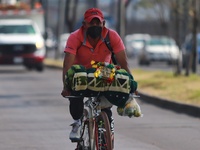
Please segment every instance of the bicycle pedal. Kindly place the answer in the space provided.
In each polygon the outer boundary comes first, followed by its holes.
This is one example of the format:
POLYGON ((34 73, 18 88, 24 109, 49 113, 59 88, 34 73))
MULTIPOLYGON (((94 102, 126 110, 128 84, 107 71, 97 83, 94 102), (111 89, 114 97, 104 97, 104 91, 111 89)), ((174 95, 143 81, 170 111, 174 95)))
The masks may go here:
POLYGON ((72 143, 80 142, 83 141, 82 138, 72 138, 74 139, 70 139, 72 143))

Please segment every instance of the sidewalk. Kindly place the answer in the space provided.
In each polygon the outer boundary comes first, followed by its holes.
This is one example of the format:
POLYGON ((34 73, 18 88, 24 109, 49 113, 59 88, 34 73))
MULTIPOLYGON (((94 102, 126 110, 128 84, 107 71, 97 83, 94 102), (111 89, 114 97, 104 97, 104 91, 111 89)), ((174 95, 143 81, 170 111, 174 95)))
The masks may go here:
MULTIPOLYGON (((180 113, 186 114, 191 116, 194 117, 200 118, 200 107, 196 106, 189 105, 175 102, 170 100, 167 100, 162 98, 151 96, 142 92, 143 91, 139 91, 140 99, 145 102, 148 103, 161 107, 165 109, 167 109, 180 113)), ((56 60, 51 58, 47 58, 45 61, 45 65, 48 67, 61 69, 63 64, 63 60, 59 59, 60 60, 56 60)))

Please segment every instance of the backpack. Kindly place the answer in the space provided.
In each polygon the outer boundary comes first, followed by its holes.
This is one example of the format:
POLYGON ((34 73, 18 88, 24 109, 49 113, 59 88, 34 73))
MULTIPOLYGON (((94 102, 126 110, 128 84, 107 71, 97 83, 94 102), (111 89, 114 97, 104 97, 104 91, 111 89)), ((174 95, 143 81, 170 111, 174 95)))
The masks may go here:
POLYGON ((113 64, 117 65, 117 62, 115 58, 113 50, 110 43, 109 34, 109 29, 108 32, 104 40, 105 43, 108 48, 111 52, 111 54, 112 52, 111 57, 113 64))

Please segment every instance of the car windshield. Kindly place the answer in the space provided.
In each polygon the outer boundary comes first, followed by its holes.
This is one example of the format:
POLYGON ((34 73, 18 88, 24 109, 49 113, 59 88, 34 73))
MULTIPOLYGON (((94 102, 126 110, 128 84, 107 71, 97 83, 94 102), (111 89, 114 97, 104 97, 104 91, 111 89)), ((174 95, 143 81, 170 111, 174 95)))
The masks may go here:
POLYGON ((197 42, 199 47, 200 45, 200 38, 199 37, 197 42))
POLYGON ((151 40, 147 41, 147 45, 153 45, 151 46, 160 45, 174 45, 174 42, 172 40, 165 38, 152 38, 151 40))
POLYGON ((126 43, 129 44, 135 43, 139 43, 143 44, 145 41, 146 40, 140 39, 126 39, 126 43))
POLYGON ((134 40, 133 41, 133 42, 138 43, 144 43, 146 41, 142 39, 136 39, 134 40))
POLYGON ((7 34, 17 34, 15 33, 20 34, 35 34, 35 31, 33 27, 31 26, 33 25, 0 25, 0 33, 7 34))

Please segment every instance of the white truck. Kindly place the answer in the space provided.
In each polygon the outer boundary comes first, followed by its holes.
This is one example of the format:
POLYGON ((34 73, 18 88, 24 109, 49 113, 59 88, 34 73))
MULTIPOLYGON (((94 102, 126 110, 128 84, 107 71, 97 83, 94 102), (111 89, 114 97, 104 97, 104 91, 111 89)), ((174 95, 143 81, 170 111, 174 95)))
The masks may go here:
POLYGON ((0 6, 0 65, 7 64, 20 64, 24 65, 28 69, 35 69, 38 71, 43 71, 44 67, 43 62, 46 54, 45 41, 43 35, 45 30, 44 25, 44 17, 42 9, 30 9, 29 4, 17 5, 11 5, 13 6, 8 5, 4 7, 0 6))

